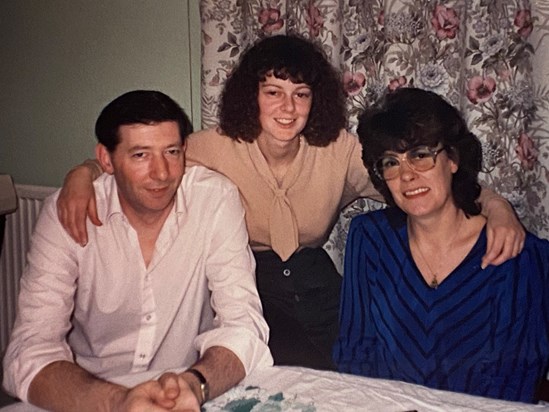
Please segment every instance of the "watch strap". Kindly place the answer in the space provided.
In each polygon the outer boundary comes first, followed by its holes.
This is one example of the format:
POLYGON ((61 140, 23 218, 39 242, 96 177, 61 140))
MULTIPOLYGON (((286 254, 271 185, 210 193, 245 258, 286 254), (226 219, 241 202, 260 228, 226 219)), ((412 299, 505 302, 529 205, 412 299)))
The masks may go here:
POLYGON ((201 404, 203 404, 209 400, 209 385, 206 379, 202 373, 196 369, 192 368, 190 368, 185 371, 190 373, 195 376, 198 380, 200 385, 200 390, 202 399, 201 400, 201 404))

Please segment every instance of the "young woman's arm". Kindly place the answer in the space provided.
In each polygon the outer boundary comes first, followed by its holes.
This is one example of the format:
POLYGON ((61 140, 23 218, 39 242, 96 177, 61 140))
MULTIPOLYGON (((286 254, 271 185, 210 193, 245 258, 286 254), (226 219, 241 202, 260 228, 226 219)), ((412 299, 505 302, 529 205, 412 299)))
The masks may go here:
POLYGON ((89 159, 77 166, 70 171, 65 178, 57 203, 57 211, 59 219, 64 228, 77 243, 85 247, 87 243, 86 217, 89 217, 92 223, 98 226, 102 226, 102 222, 98 218, 93 181, 99 177, 103 172, 102 168, 96 160, 89 159))

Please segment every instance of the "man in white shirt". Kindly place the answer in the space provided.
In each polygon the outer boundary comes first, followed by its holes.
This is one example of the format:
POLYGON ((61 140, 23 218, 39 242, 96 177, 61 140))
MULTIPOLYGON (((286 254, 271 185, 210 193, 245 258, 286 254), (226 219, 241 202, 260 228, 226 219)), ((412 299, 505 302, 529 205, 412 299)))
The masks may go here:
POLYGON ((4 361, 4 387, 22 400, 53 411, 125 411, 199 410, 199 405, 232 387, 257 365, 269 365, 273 362, 267 346, 268 328, 264 320, 254 278, 255 262, 249 248, 243 210, 237 188, 223 176, 200 166, 185 169, 185 139, 192 129, 182 109, 166 95, 152 91, 133 91, 120 96, 104 108, 96 123, 97 146, 96 155, 106 173, 94 182, 101 225, 88 224, 89 243, 83 248, 72 241, 57 219, 56 194, 46 200, 34 232, 26 270, 22 276, 17 318, 4 361), (159 371, 160 380, 146 382, 134 388, 126 388, 108 381, 113 377, 148 370, 159 371), (168 370, 191 366, 178 376, 168 370))

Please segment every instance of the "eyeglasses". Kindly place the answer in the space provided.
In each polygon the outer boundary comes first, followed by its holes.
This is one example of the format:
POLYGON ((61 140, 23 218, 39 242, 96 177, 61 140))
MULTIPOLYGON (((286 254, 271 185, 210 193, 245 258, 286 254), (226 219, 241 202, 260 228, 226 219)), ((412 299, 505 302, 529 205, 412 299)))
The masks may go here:
POLYGON ((445 147, 434 148, 427 146, 418 146, 405 152, 402 161, 395 155, 386 155, 380 158, 374 165, 374 171, 382 180, 390 180, 396 178, 400 175, 400 170, 401 162, 405 160, 411 169, 417 172, 423 172, 431 169, 435 167, 437 155, 442 151, 445 150, 445 147))

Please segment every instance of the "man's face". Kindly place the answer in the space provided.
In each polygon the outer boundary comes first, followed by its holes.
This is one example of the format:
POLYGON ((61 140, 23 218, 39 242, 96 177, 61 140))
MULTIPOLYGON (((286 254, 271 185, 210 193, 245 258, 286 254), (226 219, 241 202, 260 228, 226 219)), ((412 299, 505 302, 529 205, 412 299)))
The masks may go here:
POLYGON ((109 153, 104 146, 98 145, 97 156, 106 171, 114 176, 117 183, 120 202, 124 212, 130 219, 135 216, 141 219, 157 218, 166 214, 170 211, 174 201, 174 197, 183 176, 185 163, 184 154, 184 147, 181 142, 178 124, 172 120, 149 125, 140 124, 124 125, 119 128, 120 142, 113 153, 109 153))

